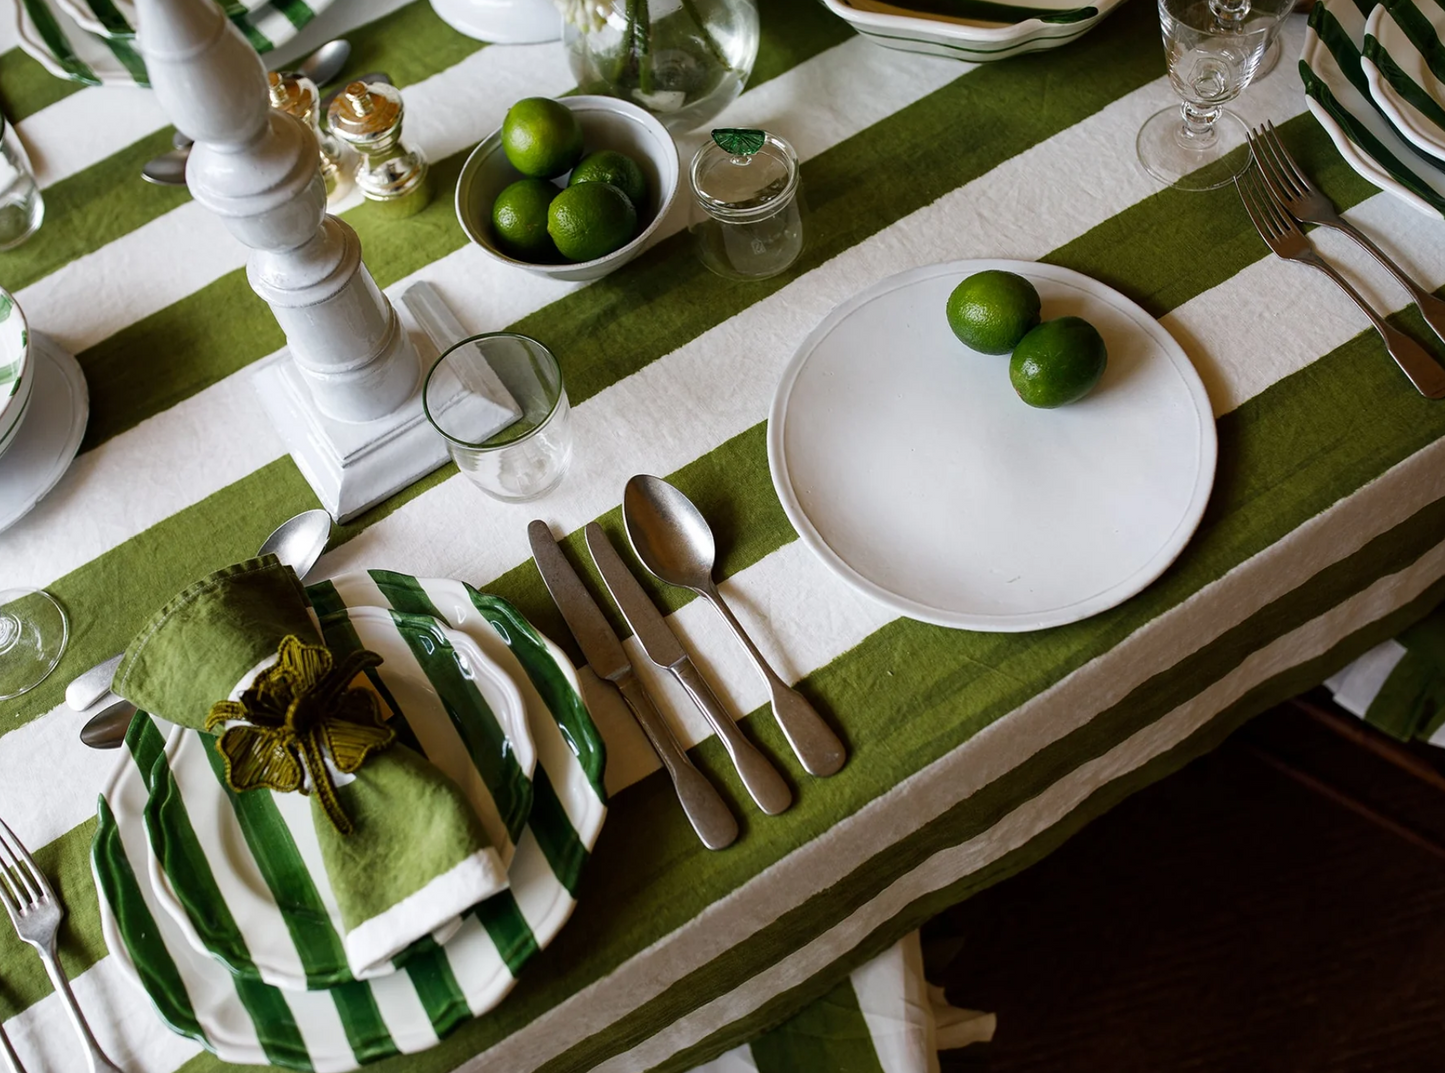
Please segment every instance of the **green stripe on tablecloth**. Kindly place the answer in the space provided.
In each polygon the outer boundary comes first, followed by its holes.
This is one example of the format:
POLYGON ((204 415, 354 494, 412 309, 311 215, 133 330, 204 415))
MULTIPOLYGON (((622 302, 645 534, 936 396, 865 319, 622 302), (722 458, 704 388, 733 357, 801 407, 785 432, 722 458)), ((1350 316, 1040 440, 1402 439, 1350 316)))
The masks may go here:
MULTIPOLYGON (((151 158, 171 148, 171 127, 152 133, 99 162, 46 189, 45 242, 28 243, 0 258, 0 283, 12 294, 67 264, 131 232, 190 200, 186 187, 156 187, 139 181, 140 168, 151 158)), ((345 35, 354 47, 345 71, 348 76, 383 67, 401 88, 438 74, 485 47, 485 43, 458 34, 438 18, 426 0, 418 0, 345 35)), ((10 89, 0 74, 0 88, 8 104, 10 89)), ((14 92, 33 95, 23 79, 14 92)), ((201 341, 189 333, 181 339, 199 346, 201 341)), ((259 299, 252 299, 261 314, 270 319, 259 299)), ((47 81, 78 88, 46 74, 47 81)), ((0 66, 2 72, 12 58, 6 53, 0 66)))
POLYGON ((101 85, 99 79, 85 62, 75 52, 62 28, 45 0, 21 0, 25 10, 52 56, 61 67, 76 81, 93 86, 101 85))
POLYGON ((21 49, 14 47, 0 54, 0 101, 5 115, 11 123, 19 123, 47 107, 84 88, 81 84, 64 79, 57 78, 21 49))
POLYGON ((443 1037, 452 1031, 461 1020, 471 1018, 471 1013, 464 995, 453 974, 446 956, 441 947, 435 946, 409 957, 404 968, 438 1037, 443 1037))
POLYGON ((392 619, 401 638, 425 674, 491 796, 513 846, 517 842, 531 809, 532 793, 530 781, 520 767, 503 728, 477 688, 463 674, 458 657, 431 615, 392 610, 392 619))
POLYGON ((504 890, 479 904, 473 912, 488 934, 507 968, 515 978, 521 966, 537 952, 537 943, 511 892, 504 890))
POLYGON ((752 1041, 749 1048, 759 1073, 884 1073, 851 981, 845 978, 825 995, 808 1005, 772 1031, 752 1041))
POLYGON ((681 1073, 773 1028, 790 1015, 827 992, 839 975, 850 972, 938 913, 1037 863, 1091 822, 1128 797, 1214 749, 1248 719, 1310 688, 1328 675, 1419 618, 1445 594, 1445 582, 1438 582, 1425 594, 1391 614, 1350 634, 1329 652, 1260 683, 1174 747, 1094 791, 1062 819, 1019 848, 939 890, 915 900, 891 920, 806 983, 777 996, 753 1013, 693 1046, 677 1052, 668 1062, 652 1068, 648 1073, 681 1073))
POLYGON ((167 1009, 157 1009, 174 1029, 197 1040, 206 1040, 205 1034, 194 1017, 181 975, 165 946, 146 904, 138 881, 120 843, 120 836, 113 813, 104 798, 100 797, 97 804, 96 853, 104 858, 120 862, 116 869, 98 868, 97 872, 108 903, 112 908, 126 945, 133 951, 132 959, 140 968, 140 974, 146 990, 151 996, 164 995, 169 999, 167 1009))
POLYGON ((572 898, 577 898, 581 869, 588 859, 588 851, 579 838, 544 768, 539 763, 533 775, 533 810, 529 825, 553 873, 572 898))
POLYGON ((206 745, 204 752, 230 805, 257 867, 274 898, 308 980, 330 982, 336 967, 348 965, 343 945, 291 833, 269 792, 236 793, 227 782, 225 762, 214 746, 214 736, 203 734, 206 745))
MULTIPOLYGON (((181 792, 163 755, 151 768, 151 799, 146 808, 146 828, 153 848, 168 876, 172 877, 175 896, 203 936, 214 932, 226 949, 237 954, 247 951, 244 937, 232 915, 191 824, 181 792)), ((252 1020, 272 1030, 261 1035, 260 1042, 269 1059, 298 1068, 309 1068, 307 1049, 288 1006, 278 991, 253 979, 237 976, 235 980, 236 993, 252 1020)), ((255 975, 256 969, 248 957, 234 968, 255 975)))

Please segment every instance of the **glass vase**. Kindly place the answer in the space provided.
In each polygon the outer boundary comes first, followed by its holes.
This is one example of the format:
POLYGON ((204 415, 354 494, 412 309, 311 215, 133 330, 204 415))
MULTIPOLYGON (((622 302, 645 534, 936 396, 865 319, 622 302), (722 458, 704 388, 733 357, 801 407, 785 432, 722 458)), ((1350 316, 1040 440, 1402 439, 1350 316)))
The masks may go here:
POLYGON ((686 131, 710 121, 738 96, 751 71, 759 46, 759 21, 754 0, 573 0, 565 5, 563 38, 580 92, 622 98, 647 109, 672 131, 686 131))

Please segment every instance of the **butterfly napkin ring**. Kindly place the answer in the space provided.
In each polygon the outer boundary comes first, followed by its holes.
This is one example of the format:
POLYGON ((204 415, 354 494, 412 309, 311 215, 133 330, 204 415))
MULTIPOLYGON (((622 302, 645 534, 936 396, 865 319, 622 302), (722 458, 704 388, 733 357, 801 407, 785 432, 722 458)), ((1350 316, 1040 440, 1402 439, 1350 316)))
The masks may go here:
POLYGON ((216 745, 225 762, 227 783, 236 792, 262 787, 284 792, 315 792, 330 822, 343 835, 351 834, 355 826, 341 804, 330 768, 349 774, 358 771, 367 757, 392 745, 397 734, 382 718, 374 693, 362 688, 349 688, 356 675, 383 662, 379 654, 366 650, 353 651, 336 664, 328 647, 304 643, 293 635, 281 640, 276 663, 259 673, 237 701, 225 700, 213 704, 206 723, 208 732, 224 727, 216 745))

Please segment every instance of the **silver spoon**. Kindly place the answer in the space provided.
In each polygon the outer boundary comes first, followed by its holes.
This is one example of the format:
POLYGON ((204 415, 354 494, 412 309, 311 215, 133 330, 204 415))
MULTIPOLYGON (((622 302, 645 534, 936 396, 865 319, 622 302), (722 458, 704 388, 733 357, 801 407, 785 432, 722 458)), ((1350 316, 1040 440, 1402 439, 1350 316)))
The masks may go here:
MULTIPOLYGON (((348 41, 339 38, 323 45, 295 67, 295 73, 303 75, 319 86, 326 85, 340 73, 350 56, 351 47, 348 41)), ((177 131, 173 137, 174 150, 152 159, 142 168, 142 179, 158 185, 184 185, 186 164, 192 143, 189 137, 177 131)), ((361 77, 368 81, 384 80, 371 75, 361 77)), ((320 110, 324 117, 327 101, 320 104, 320 110)))
MULTIPOLYGON (((104 705, 86 721, 81 733, 82 741, 94 748, 113 748, 120 744, 134 710, 133 706, 110 693, 110 685, 121 659, 118 655, 86 672, 71 682, 66 691, 66 701, 71 708, 83 712, 104 705), (123 716, 117 712, 118 706, 130 709, 123 716)), ((270 534, 259 550, 258 555, 273 554, 303 579, 315 565, 329 540, 331 520, 327 511, 317 509, 304 512, 289 519, 270 534)))
POLYGON ((662 581, 692 590, 707 599, 723 618, 746 651, 769 687, 775 718, 805 770, 816 776, 828 776, 841 769, 847 757, 844 745, 807 700, 778 676, 722 599, 711 576, 715 560, 715 541, 709 526, 697 508, 683 493, 662 479, 649 475, 636 475, 627 482, 623 502, 624 523, 632 546, 642 564, 662 581))

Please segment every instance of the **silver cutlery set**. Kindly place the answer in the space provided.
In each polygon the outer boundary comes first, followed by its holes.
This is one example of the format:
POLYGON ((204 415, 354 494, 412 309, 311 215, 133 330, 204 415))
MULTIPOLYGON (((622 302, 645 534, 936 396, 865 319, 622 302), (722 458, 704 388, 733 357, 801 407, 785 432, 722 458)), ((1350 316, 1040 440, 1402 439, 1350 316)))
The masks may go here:
MULTIPOLYGON (((628 481, 623 500, 624 527, 637 559, 659 580, 697 592, 719 612, 768 685, 775 718, 804 769, 817 777, 835 774, 847 760, 845 746, 808 701, 778 676, 722 599, 712 578, 716 547, 706 520, 681 491, 655 476, 639 475, 628 481)), ((632 667, 616 634, 543 521, 536 519, 528 530, 534 560, 552 597, 593 671, 616 687, 655 750, 699 839, 710 849, 723 849, 737 839, 738 823, 714 786, 694 767, 632 667)), ((765 814, 776 815, 791 805, 792 791, 777 769, 743 734, 596 522, 584 528, 585 543, 606 587, 648 659, 677 679, 719 738, 749 794, 765 814)))
POLYGON ((1250 132, 1248 137, 1255 163, 1235 180, 1238 191, 1256 229, 1277 257, 1311 266, 1327 274, 1368 317, 1382 338, 1391 357, 1423 396, 1433 399, 1445 398, 1445 368, 1414 340, 1387 322, 1332 265, 1318 254, 1298 224, 1309 223, 1344 232, 1371 254, 1410 294, 1430 329, 1445 343, 1445 301, 1421 287, 1362 232, 1341 217, 1328 197, 1314 186, 1283 145, 1271 123, 1250 132))

